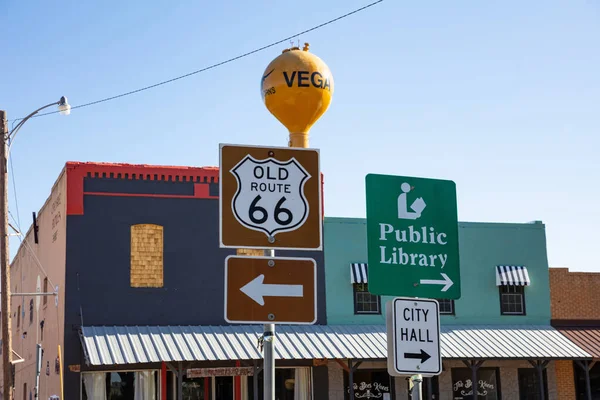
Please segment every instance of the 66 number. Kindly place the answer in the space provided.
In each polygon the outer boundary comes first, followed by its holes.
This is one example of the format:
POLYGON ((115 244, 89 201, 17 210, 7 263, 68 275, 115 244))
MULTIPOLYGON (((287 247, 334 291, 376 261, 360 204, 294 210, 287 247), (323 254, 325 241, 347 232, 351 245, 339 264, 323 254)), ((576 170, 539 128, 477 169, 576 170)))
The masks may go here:
MULTIPOLYGON (((293 219, 293 215, 291 211, 283 206, 283 204, 286 200, 286 196, 282 196, 275 206, 273 217, 277 224, 284 226, 289 225, 293 219)), ((258 205, 258 203, 262 197, 258 194, 254 199, 250 205, 249 210, 249 217, 252 222, 256 224, 260 224, 265 223, 268 218, 268 213, 266 209, 258 205)))

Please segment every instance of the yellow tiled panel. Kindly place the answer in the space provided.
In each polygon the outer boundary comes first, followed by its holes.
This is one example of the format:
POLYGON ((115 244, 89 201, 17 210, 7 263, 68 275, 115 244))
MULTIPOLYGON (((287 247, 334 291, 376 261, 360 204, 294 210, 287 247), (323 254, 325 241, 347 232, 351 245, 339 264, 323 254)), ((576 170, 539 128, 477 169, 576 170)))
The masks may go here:
POLYGON ((139 224, 131 226, 131 250, 130 273, 130 283, 131 287, 163 287, 164 283, 163 258, 164 241, 163 240, 163 227, 158 225, 150 224, 139 224))

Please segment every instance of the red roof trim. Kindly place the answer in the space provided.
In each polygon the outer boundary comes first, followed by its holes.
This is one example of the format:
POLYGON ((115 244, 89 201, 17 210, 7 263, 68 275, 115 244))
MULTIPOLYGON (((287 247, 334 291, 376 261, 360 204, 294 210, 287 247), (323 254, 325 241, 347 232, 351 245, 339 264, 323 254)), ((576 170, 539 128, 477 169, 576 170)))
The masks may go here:
POLYGON ((112 163, 72 162, 66 162, 67 178, 67 215, 83 215, 84 211, 83 206, 83 183, 84 177, 108 177, 120 179, 138 180, 139 179, 144 180, 179 181, 183 182, 188 181, 200 183, 218 183, 219 175, 218 167, 196 167, 174 166, 160 166, 140 164, 112 163))

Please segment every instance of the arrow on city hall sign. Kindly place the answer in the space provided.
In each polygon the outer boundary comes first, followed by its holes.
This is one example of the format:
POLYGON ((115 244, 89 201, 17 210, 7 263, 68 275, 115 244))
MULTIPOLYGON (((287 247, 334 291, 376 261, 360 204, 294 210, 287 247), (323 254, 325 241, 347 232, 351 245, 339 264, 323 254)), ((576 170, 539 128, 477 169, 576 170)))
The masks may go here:
POLYGON ((404 358, 411 359, 420 359, 422 364, 423 363, 432 357, 426 352, 422 349, 421 348, 420 353, 404 353, 404 358))
POLYGON ((241 288, 240 289, 241 291, 257 303, 262 306, 265 304, 264 297, 270 296, 271 297, 303 297, 303 285, 281 284, 264 284, 264 275, 261 274, 241 288))

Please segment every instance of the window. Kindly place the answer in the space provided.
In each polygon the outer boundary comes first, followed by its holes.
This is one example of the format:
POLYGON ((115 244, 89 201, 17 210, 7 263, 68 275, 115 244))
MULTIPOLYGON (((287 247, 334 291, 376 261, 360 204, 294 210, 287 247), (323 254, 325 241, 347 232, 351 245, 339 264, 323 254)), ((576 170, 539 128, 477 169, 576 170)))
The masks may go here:
POLYGON ((364 283, 353 284, 354 288, 354 304, 355 314, 381 314, 380 300, 379 296, 372 294, 368 292, 368 284, 364 283))
POLYGON ((422 383, 422 398, 425 399, 440 399, 439 390, 439 380, 437 375, 432 377, 424 377, 422 383), (431 397, 429 391, 431 387, 431 397))
POLYGON ((131 225, 130 270, 130 287, 153 287, 158 288, 163 287, 163 227, 158 225, 148 224, 131 225))
POLYGON ((17 315, 17 328, 21 327, 20 326, 21 316, 21 306, 18 306, 17 315))
MULTIPOLYGON (((43 282, 43 293, 48 293, 48 278, 46 277, 43 282)), ((41 297, 43 297, 43 305, 46 306, 47 304, 47 296, 45 295, 41 297)))
MULTIPOLYGON (((499 372, 498 368, 479 368, 477 372, 477 388, 478 399, 483 400, 497 400, 501 399, 501 395, 499 386, 499 372)), ((472 372, 470 368, 451 368, 453 399, 471 399, 473 394, 472 377, 472 372)))
POLYGON ((44 328, 45 320, 42 320, 40 323, 40 339, 43 343, 44 337, 44 328))
POLYGON ((30 315, 29 316, 29 324, 31 325, 33 322, 33 306, 34 302, 32 298, 30 301, 29 308, 30 315))
POLYGON ((506 286, 500 286, 501 315, 525 315, 525 307, 524 290, 524 286, 504 285, 506 286))
MULTIPOLYGON (((353 386, 355 399, 383 399, 390 398, 391 394, 393 391, 392 382, 388 373, 387 370, 371 369, 357 369, 353 374, 353 386)), ((346 400, 350 399, 349 377, 348 372, 344 371, 344 399, 346 400)))
POLYGON ((453 315, 455 314, 454 307, 454 300, 446 299, 438 299, 440 314, 445 315, 453 315))
MULTIPOLYGON (((520 368, 518 371, 519 393, 519 400, 537 400, 541 399, 540 393, 538 373, 535 368, 520 368)), ((548 399, 547 377, 546 368, 543 371, 543 380, 545 396, 544 398, 548 399)))
MULTIPOLYGON (((578 400, 587 400, 586 389, 586 382, 584 369, 579 367, 574 362, 573 365, 575 376, 576 398, 578 400)), ((600 399, 600 363, 596 362, 590 370, 589 373, 590 384, 592 392, 592 399, 600 399)))
MULTIPOLYGON (((294 400, 295 396, 295 387, 300 385, 299 392, 311 393, 311 377, 309 368, 277 368, 275 371, 275 398, 282 400, 294 400)), ((247 399, 254 399, 254 383, 253 376, 247 376, 247 399)), ((258 384, 257 389, 258 398, 263 400, 263 371, 261 370, 257 377, 258 384)), ((229 379, 233 382, 232 376, 227 379, 229 379)), ((222 397, 212 397, 218 399, 222 397)), ((303 398, 300 394, 301 400, 303 398)))

